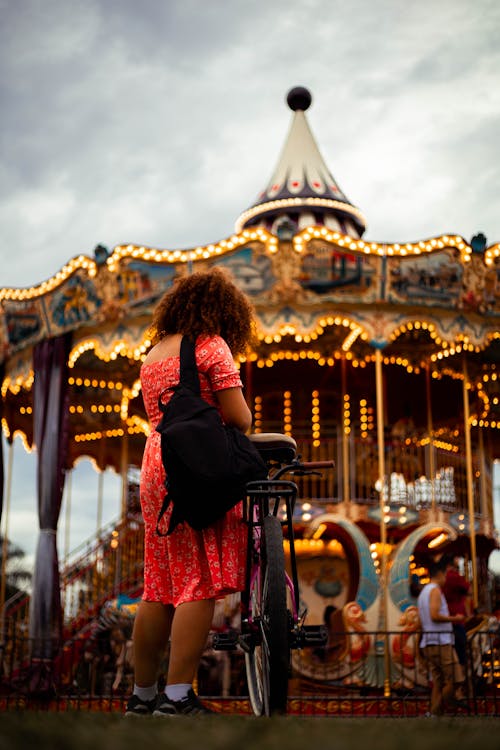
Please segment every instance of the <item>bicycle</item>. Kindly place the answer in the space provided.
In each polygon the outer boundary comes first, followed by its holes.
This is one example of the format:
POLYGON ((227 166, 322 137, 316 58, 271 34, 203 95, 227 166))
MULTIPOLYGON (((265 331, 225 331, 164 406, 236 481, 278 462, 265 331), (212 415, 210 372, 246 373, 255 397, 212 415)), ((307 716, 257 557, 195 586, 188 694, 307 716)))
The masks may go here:
POLYGON ((297 444, 291 436, 274 433, 261 433, 250 436, 269 467, 268 479, 248 483, 243 517, 248 526, 245 588, 241 595, 241 632, 217 633, 213 639, 213 648, 220 650, 234 650, 239 646, 244 652, 249 697, 254 714, 260 716, 286 712, 291 649, 325 645, 328 637, 327 628, 323 625, 304 625, 307 609, 299 613, 300 595, 294 541, 293 514, 298 492, 297 483, 281 478, 286 475, 306 475, 334 467, 334 461, 303 462, 297 452, 297 444), (284 549, 284 528, 289 544, 291 577, 286 571, 284 549))

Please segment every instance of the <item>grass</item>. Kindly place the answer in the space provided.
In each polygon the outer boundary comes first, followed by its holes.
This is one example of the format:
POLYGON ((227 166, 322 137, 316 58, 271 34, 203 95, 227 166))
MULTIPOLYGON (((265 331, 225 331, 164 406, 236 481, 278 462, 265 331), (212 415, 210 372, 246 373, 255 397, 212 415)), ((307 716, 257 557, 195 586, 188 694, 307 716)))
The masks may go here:
POLYGON ((331 750, 424 750, 499 750, 500 718, 390 719, 354 719, 283 717, 267 719, 238 716, 223 716, 167 719, 139 718, 124 719, 118 714, 83 713, 7 712, 0 716, 0 750, 22 750, 27 747, 36 750, 154 750, 246 750, 331 750))

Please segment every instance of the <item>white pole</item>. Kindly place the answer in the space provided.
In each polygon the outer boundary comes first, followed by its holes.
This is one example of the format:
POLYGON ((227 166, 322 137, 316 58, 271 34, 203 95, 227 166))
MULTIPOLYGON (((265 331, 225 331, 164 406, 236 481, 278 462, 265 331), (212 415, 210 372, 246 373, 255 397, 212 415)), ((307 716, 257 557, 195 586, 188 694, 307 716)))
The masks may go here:
MULTIPOLYGON (((9 444, 5 499, 5 507, 4 516, 5 514, 2 548, 1 580, 0 591, 0 638, 3 638, 5 617, 6 583, 6 572, 8 551, 9 539, 9 528, 12 478, 13 456, 13 441, 9 444)), ((2 436, 0 433, 0 440, 2 436)))
POLYGON ((67 472, 66 479, 66 487, 65 510, 65 533, 64 556, 64 564, 66 567, 70 549, 70 528, 71 512, 72 478, 73 471, 72 469, 67 472))
POLYGON ((382 617, 384 636, 384 696, 389 697, 391 693, 390 680, 390 660, 387 630, 387 567, 385 509, 387 499, 385 493, 385 460, 384 413, 382 355, 380 350, 376 349, 375 354, 376 388, 377 421, 378 462, 380 487, 379 496, 380 522, 380 537, 382 549, 380 578, 381 584, 381 595, 382 617))

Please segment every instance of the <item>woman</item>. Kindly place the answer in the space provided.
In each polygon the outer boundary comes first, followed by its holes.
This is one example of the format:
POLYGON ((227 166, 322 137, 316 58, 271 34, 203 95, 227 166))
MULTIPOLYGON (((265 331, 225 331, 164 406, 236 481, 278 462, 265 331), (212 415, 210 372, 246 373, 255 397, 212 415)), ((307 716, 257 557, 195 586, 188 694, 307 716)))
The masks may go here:
MULTIPOLYGON (((161 416, 158 409, 158 394, 179 383, 179 355, 182 336, 186 335, 196 342, 196 360, 200 379, 201 395, 210 403, 218 406, 224 422, 245 432, 251 427, 251 413, 243 397, 241 381, 233 357, 245 351, 252 339, 254 330, 253 310, 247 298, 219 268, 179 279, 159 302, 153 316, 154 344, 140 369, 143 398, 152 429, 147 439, 142 463, 140 493, 145 529, 144 592, 136 617, 133 634, 135 673, 134 691, 127 705, 126 715, 170 716, 180 714, 210 713, 193 691, 192 685, 210 630, 216 599, 244 589, 245 549, 246 537, 240 502, 219 521, 202 531, 195 531, 185 523, 180 525, 167 537, 156 534, 157 517, 163 501, 165 475, 161 457, 160 436, 154 429, 161 416), (170 637, 170 654, 165 692, 157 696, 157 681, 160 662, 165 652, 170 637)), ((160 524, 167 530, 172 509, 170 505, 160 524)), ((168 400, 168 390, 162 400, 168 400)))

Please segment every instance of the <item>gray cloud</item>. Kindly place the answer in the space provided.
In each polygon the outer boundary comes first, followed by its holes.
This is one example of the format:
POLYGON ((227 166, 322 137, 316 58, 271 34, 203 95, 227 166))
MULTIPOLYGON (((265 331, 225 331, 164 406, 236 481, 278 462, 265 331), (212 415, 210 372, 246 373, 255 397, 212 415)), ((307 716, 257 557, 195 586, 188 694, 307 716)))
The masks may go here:
MULTIPOLYGON (((22 550, 34 559, 38 537, 38 524, 36 491, 36 453, 25 454, 20 438, 15 438, 14 443, 12 482, 12 493, 8 534, 9 538, 20 546, 22 550)), ((64 556, 65 548, 66 524, 69 523, 69 549, 72 550, 96 533, 98 482, 97 474, 89 460, 81 459, 73 470, 70 498, 70 514, 66 512, 68 497, 68 482, 66 486, 58 526, 58 547, 60 558, 64 556)), ((119 518, 121 510, 121 478, 110 469, 104 473, 102 521, 103 525, 119 518)), ((5 528, 5 514, 2 520, 2 533, 5 528)), ((8 450, 4 440, 4 457, 8 450)))
POLYGON ((205 2, 123 2, 4 1, 0 6, 2 18, 1 63, 2 144, 0 228, 0 259, 16 256, 16 263, 5 268, 1 284, 23 285, 41 282, 77 253, 88 252, 100 241, 110 246, 127 241, 166 247, 186 247, 215 240, 231 233, 236 216, 251 203, 272 172, 288 127, 289 113, 282 100, 289 87, 300 82, 311 87, 315 100, 308 116, 325 158, 347 194, 367 214, 370 238, 406 240, 450 230, 467 235, 481 227, 493 241, 500 236, 500 223, 493 203, 500 176, 495 160, 500 109, 498 90, 499 52, 496 40, 500 11, 495 3, 484 0, 472 5, 464 0, 413 4, 326 1, 250 3, 205 2))

